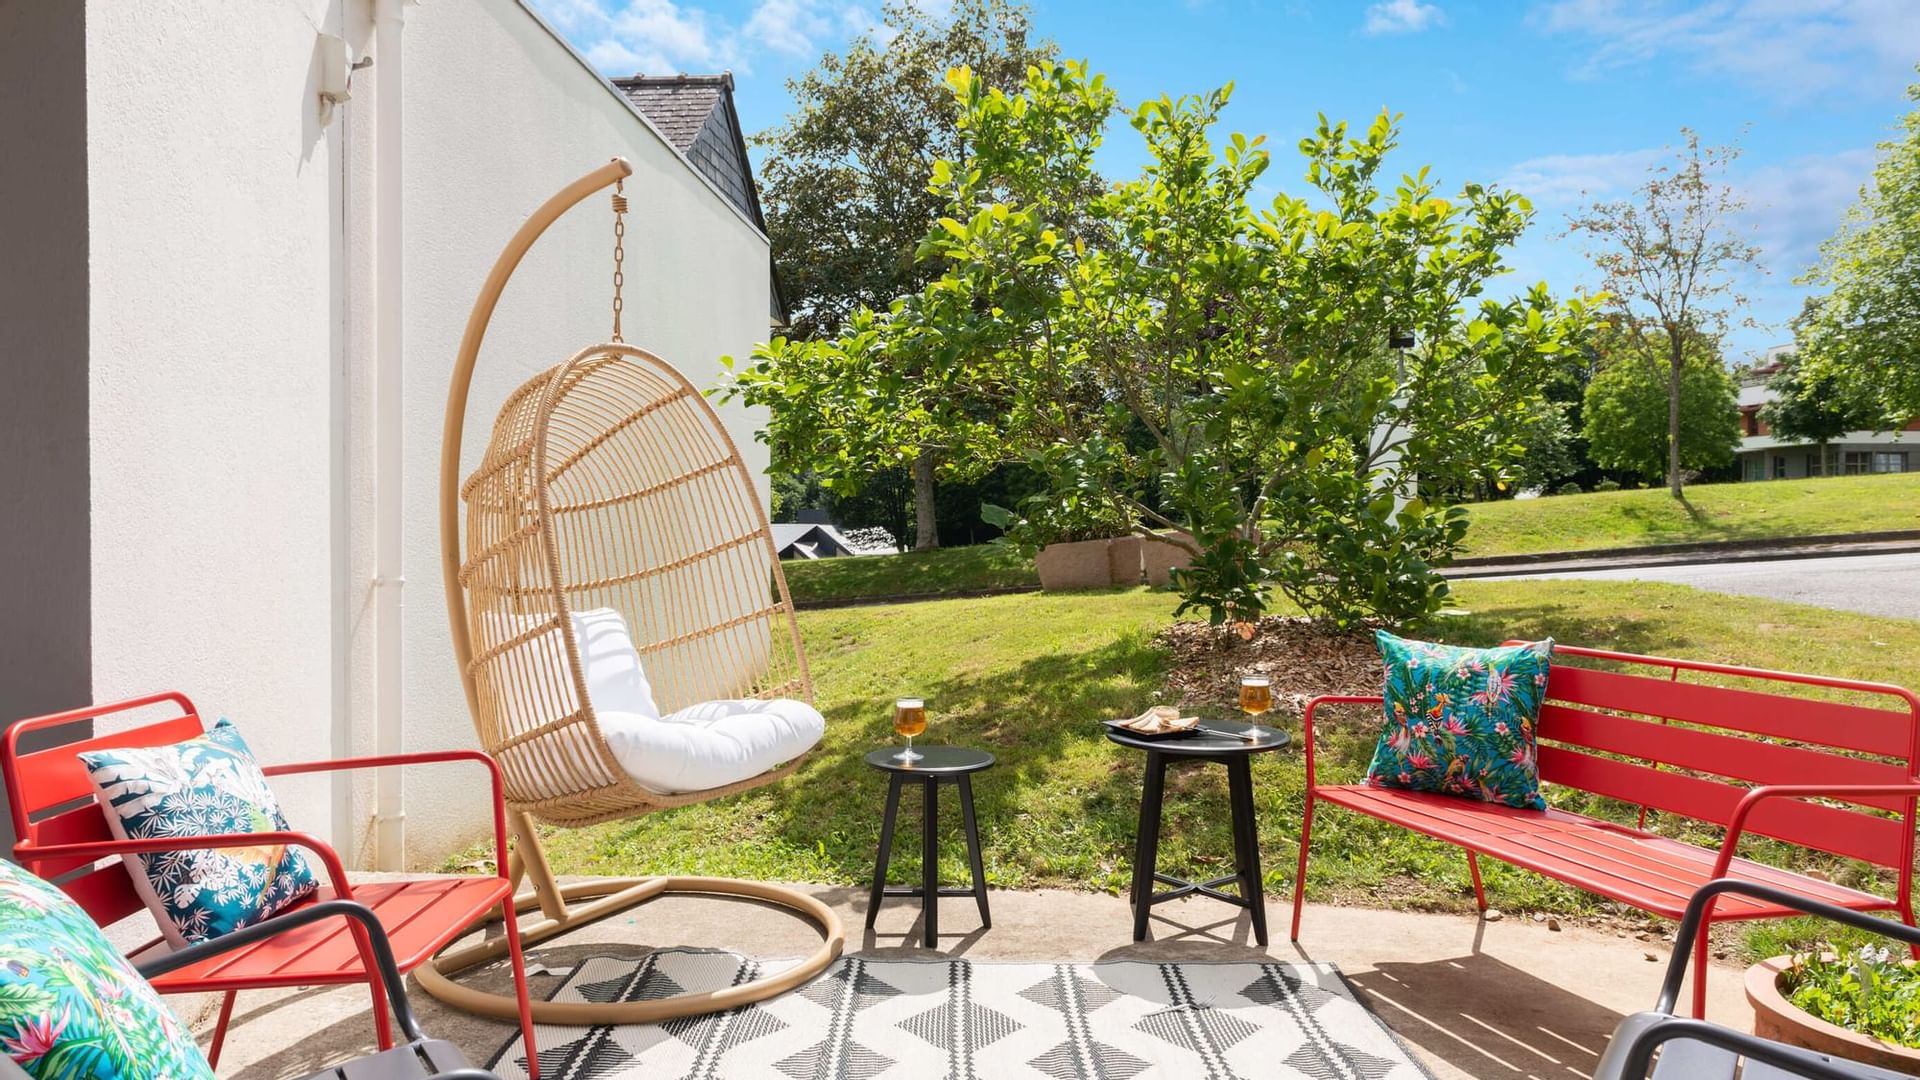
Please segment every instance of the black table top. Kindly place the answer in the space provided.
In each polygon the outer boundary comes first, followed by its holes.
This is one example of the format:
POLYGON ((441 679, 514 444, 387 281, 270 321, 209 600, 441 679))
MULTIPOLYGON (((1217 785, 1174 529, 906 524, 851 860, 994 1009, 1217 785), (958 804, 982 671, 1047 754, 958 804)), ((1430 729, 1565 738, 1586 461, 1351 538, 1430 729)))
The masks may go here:
POLYGON ((986 751, 972 748, 935 745, 914 745, 914 752, 923 755, 922 759, 910 763, 893 760, 903 747, 896 745, 874 750, 865 755, 864 761, 870 766, 888 772, 953 776, 984 770, 996 763, 994 756, 986 751))
MULTIPOLYGON (((1252 725, 1260 734, 1258 741, 1204 731, 1191 735, 1151 739, 1137 737, 1110 727, 1106 728, 1107 738, 1118 745, 1173 756, 1198 756, 1217 757, 1239 753, 1250 754, 1278 750, 1291 745, 1291 735, 1283 730, 1262 725, 1252 725)), ((1216 713, 1201 712, 1201 727, 1220 732, 1237 732, 1245 730, 1249 725, 1245 715, 1236 713, 1229 717, 1216 713)))

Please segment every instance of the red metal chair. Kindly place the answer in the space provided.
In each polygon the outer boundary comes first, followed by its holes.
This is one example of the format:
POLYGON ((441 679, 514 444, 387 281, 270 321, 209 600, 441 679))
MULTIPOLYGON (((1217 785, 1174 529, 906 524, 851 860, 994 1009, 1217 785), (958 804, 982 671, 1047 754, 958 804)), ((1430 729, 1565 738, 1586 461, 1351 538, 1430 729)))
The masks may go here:
MULTIPOLYGON (((314 836, 294 831, 135 841, 115 841, 77 753, 93 749, 165 746, 201 735, 205 726, 191 702, 179 692, 165 692, 120 702, 15 721, 0 742, 0 763, 16 838, 14 859, 34 874, 57 883, 103 927, 146 909, 120 856, 164 850, 256 846, 264 841, 299 847, 311 853, 324 879, 318 894, 291 911, 333 899, 353 900, 372 910, 387 934, 400 973, 416 968, 490 912, 512 902, 501 774, 493 759, 476 751, 458 750, 264 766, 266 776, 468 761, 488 770, 498 874, 484 877, 415 879, 351 885, 337 852, 314 836), (34 731, 170 705, 179 715, 47 749, 22 750, 21 738, 34 731)), ((224 996, 208 1057, 216 1067, 238 990, 365 982, 369 986, 378 1045, 384 1051, 394 1046, 388 1004, 365 932, 355 923, 329 920, 309 923, 151 978, 160 993, 220 993, 224 996)), ((534 1046, 530 1002, 516 918, 506 909, 504 918, 522 1033, 529 1048, 534 1046)), ((137 962, 163 941, 158 937, 131 952, 137 962)), ((537 1057, 529 1053, 529 1073, 537 1077, 537 1057)))

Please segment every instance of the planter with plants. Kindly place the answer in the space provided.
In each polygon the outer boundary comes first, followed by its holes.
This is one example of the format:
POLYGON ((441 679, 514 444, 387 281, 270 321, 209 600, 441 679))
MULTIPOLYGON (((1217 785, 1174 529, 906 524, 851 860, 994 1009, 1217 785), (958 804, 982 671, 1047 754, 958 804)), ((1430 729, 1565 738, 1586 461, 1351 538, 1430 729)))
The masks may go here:
POLYGON ((1864 1063, 1908 1073, 1920 1073, 1920 969, 1901 948, 1865 947, 1844 955, 1812 954, 1774 957, 1751 967, 1744 986, 1755 1013, 1754 1034, 1765 1038, 1864 1063))
POLYGON ((1128 517, 1115 506, 1090 498, 1060 498, 1047 493, 1023 499, 1020 513, 990 504, 982 507, 982 519, 1006 531, 1006 540, 1034 552, 1035 566, 1042 588, 1049 591, 1075 590, 1138 585, 1142 576, 1142 538, 1133 534, 1128 517))

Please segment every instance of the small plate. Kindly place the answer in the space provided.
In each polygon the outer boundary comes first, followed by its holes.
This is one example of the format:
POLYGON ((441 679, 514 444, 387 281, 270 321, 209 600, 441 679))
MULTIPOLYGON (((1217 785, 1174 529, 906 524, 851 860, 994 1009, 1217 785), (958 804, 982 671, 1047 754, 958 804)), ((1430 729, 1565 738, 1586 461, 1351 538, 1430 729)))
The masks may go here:
POLYGON ((1126 726, 1126 722, 1121 720, 1108 720, 1100 722, 1113 731, 1132 738, 1151 741, 1185 738, 1202 733, 1202 728, 1198 725, 1185 729, 1152 733, 1140 732, 1126 726))

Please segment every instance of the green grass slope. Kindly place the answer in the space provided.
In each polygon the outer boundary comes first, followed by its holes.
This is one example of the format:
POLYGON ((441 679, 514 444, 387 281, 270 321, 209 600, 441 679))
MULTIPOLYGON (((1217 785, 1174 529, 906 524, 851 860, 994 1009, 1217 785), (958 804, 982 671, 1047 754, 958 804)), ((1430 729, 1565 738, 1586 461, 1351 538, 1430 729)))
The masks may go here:
POLYGON ((1594 493, 1472 504, 1465 554, 1476 556, 1909 529, 1920 529, 1920 473, 1707 485, 1687 488, 1687 506, 1676 502, 1662 489, 1594 493))

